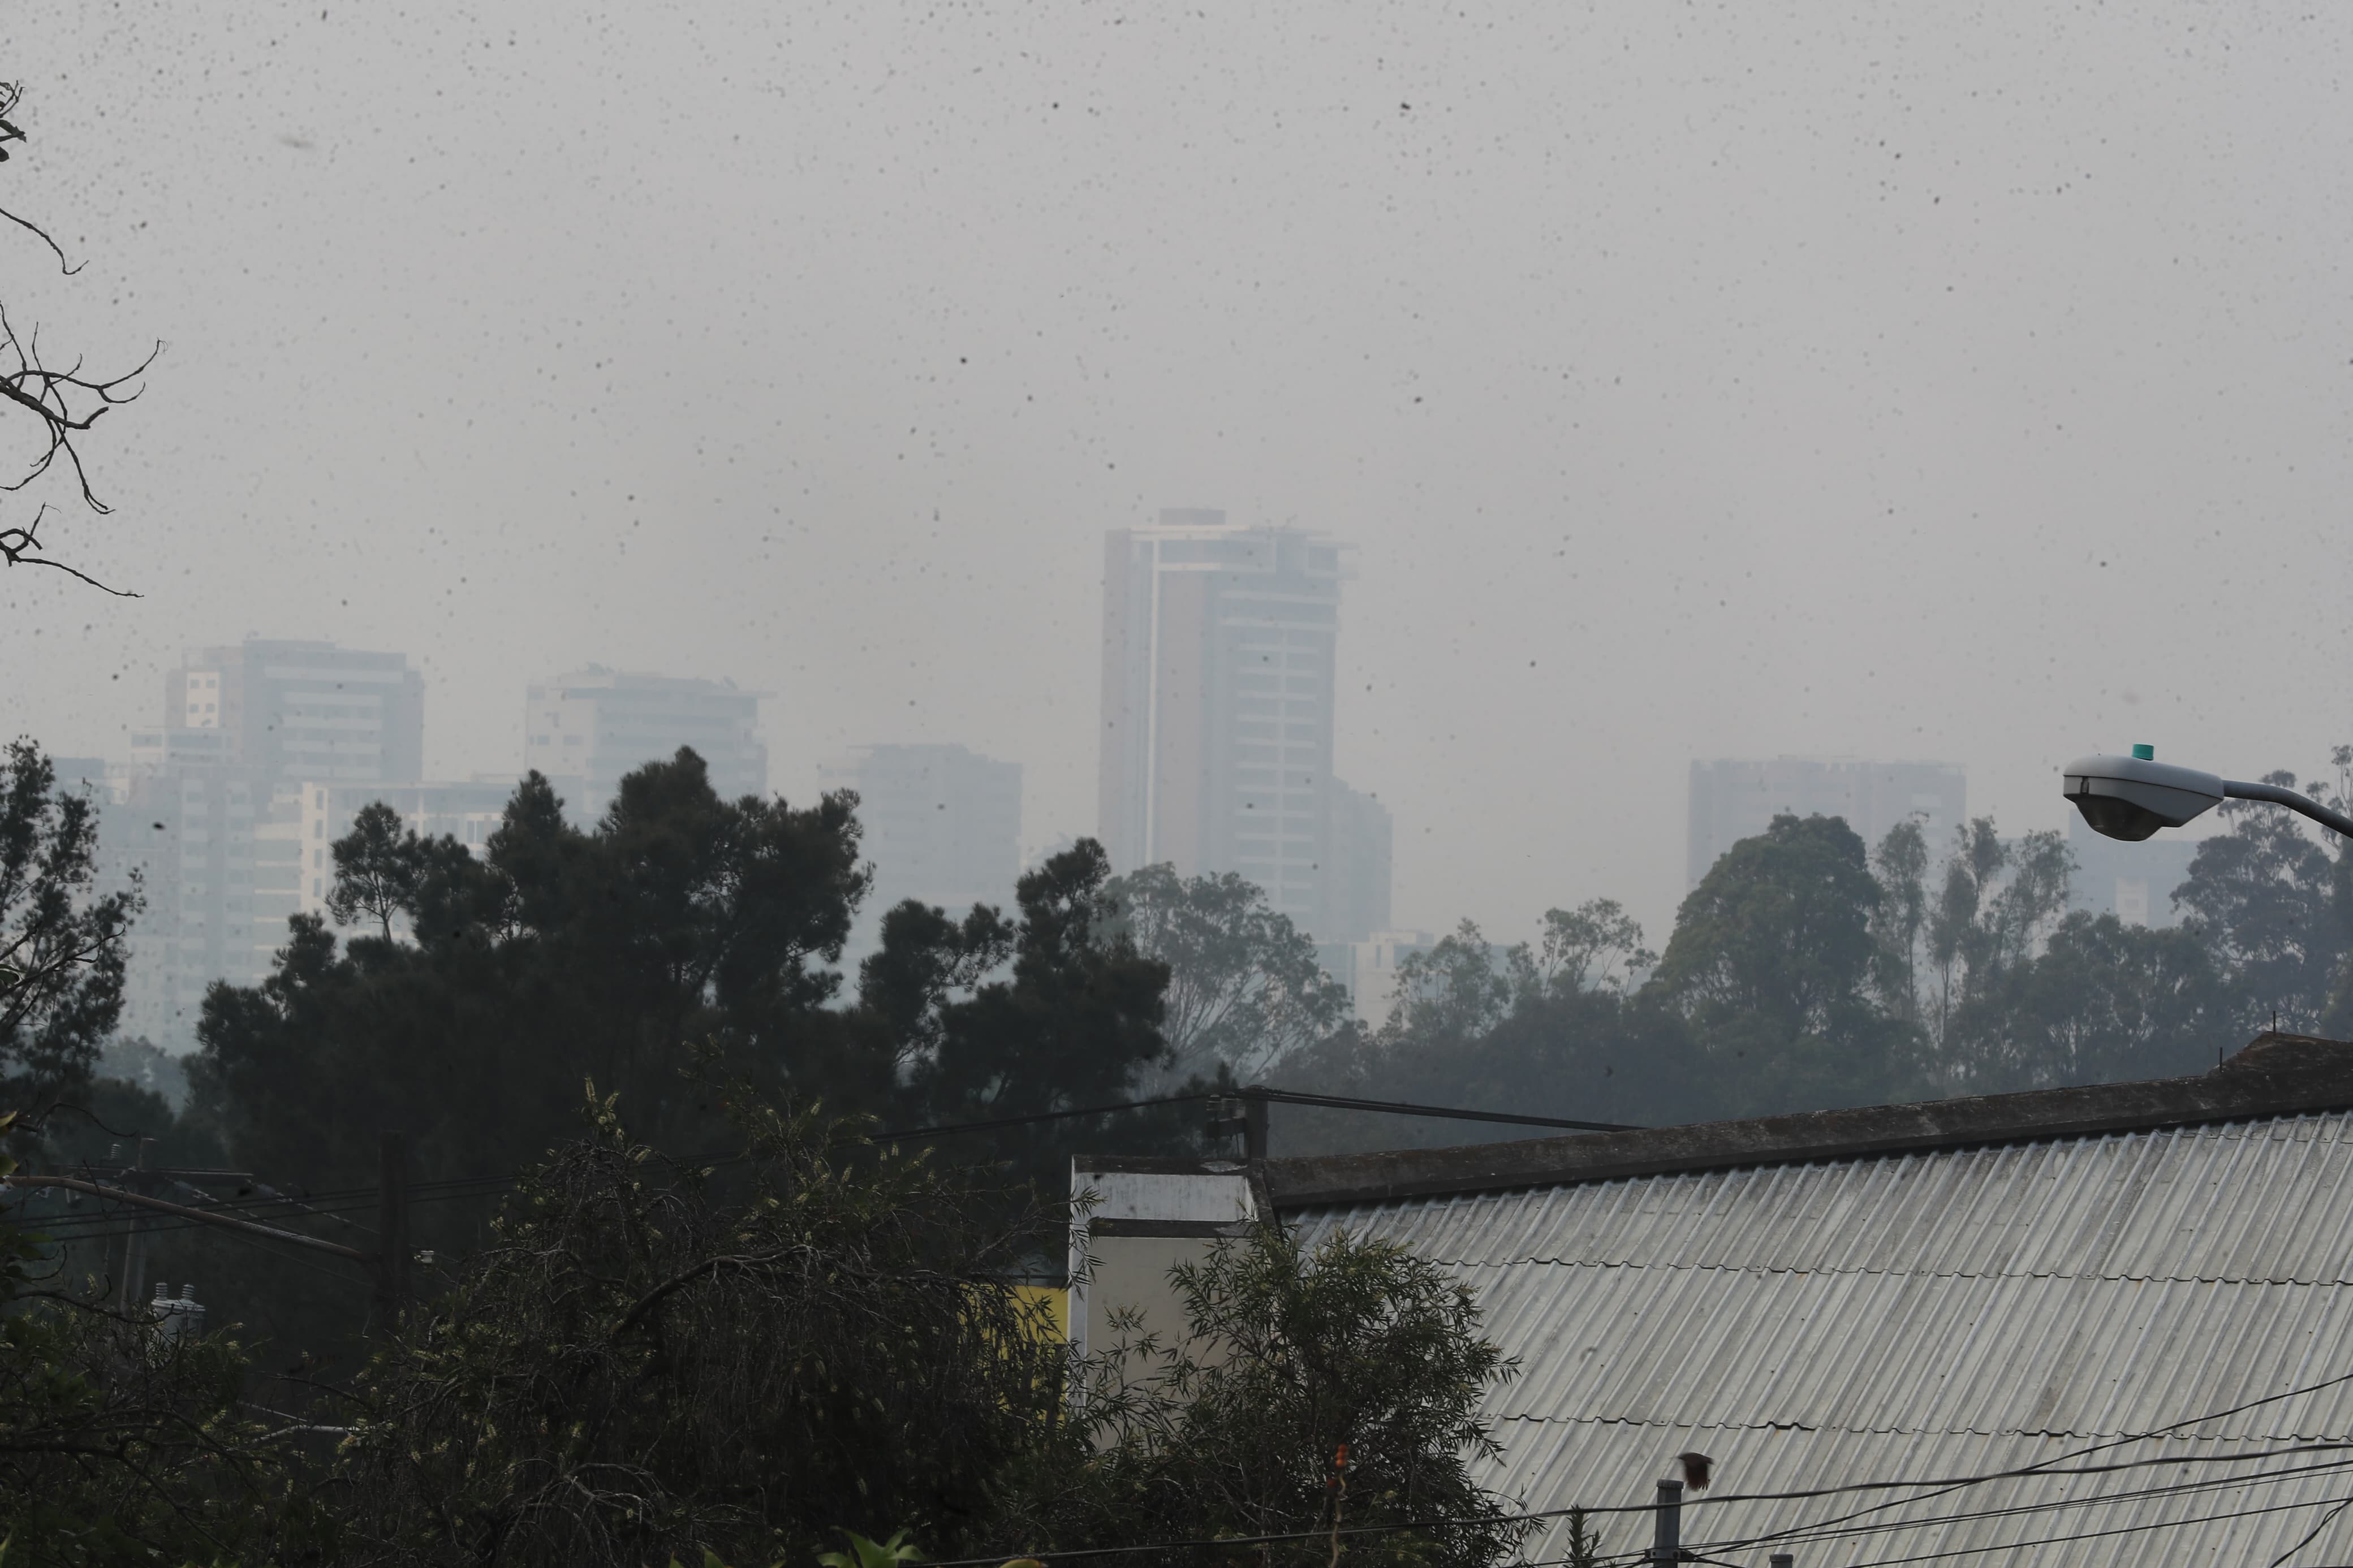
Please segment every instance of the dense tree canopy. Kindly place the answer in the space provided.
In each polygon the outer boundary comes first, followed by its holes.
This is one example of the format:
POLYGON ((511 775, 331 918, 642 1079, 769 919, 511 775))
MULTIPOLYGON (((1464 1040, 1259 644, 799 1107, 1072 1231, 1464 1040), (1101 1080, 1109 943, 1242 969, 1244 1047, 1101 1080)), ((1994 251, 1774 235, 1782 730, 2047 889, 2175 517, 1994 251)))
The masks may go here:
POLYGON ((1180 878, 1171 865, 1151 865, 1113 880, 1103 890, 1114 931, 1168 970, 1161 1029, 1169 1049, 1163 1082, 1216 1078, 1221 1068, 1240 1082, 1259 1081, 1295 1052, 1327 1037, 1349 1017, 1346 987, 1323 971, 1313 939, 1269 904, 1262 890, 1234 873, 1180 878))
POLYGON ((1876 1005, 1871 988, 1882 966, 1872 926, 1882 899, 1862 842, 1840 818, 1779 816, 1763 835, 1736 843, 1686 899, 1650 988, 1690 1022, 1710 1072, 1725 1085, 1726 1098, 1757 1111, 1866 1102, 1884 1098, 1899 1086, 1901 1027, 1876 1005))
POLYGON ((1060 1440, 1062 1365, 1044 1311, 1003 1281, 1032 1246, 1031 1226, 1005 1226, 969 1173, 869 1150, 846 1129, 734 1100, 748 1153, 729 1182, 667 1160, 625 1133, 614 1101, 596 1107, 596 1130, 533 1173, 448 1291, 410 1319, 362 1377, 361 1421, 343 1463, 350 1551, 380 1563, 612 1568, 670 1560, 805 1563, 843 1527, 878 1537, 908 1527, 941 1555, 989 1545, 991 1483, 1060 1440))
MULTIPOLYGON (((1537 945, 1498 947, 1469 922, 1401 966, 1396 1009, 1369 1037, 1337 1031, 1290 1061, 1291 1070, 1369 1096, 1640 1123, 2195 1072, 2272 1024, 2353 1037, 2353 861, 2345 844, 2275 806, 2232 801, 2173 896, 2180 923, 2151 930, 2069 908, 2073 857, 2061 835, 2044 830, 2005 840, 1989 817, 1965 823, 1947 845, 1931 845, 1916 819, 1897 825, 1870 853, 1841 820, 1784 816, 1726 852, 1683 903, 1663 959, 1640 952, 1641 933, 1604 900, 1548 915, 1537 945), (1609 977, 1648 971, 1639 987, 1556 983, 1553 974, 1582 966, 1609 977)), ((1467 1141, 1512 1133, 1460 1123, 1368 1125, 1326 1113, 1279 1112, 1277 1146, 1307 1149, 1467 1141)), ((2342 800, 2342 782, 2304 786, 2323 800, 2342 800)))
POLYGON ((86 1079, 120 1014, 125 961, 124 940, 142 902, 135 886, 100 892, 97 887, 97 823, 94 806, 87 795, 58 789, 53 765, 33 742, 19 739, 0 754, 0 1106, 39 1110, 86 1079))
MULTIPOLYGON (((297 916, 270 976, 257 987, 216 986, 207 999, 192 1079, 195 1119, 218 1135, 229 1160, 271 1182, 317 1191, 373 1185, 380 1129, 405 1130, 425 1183, 511 1173, 576 1133, 583 1082, 619 1097, 648 1142, 689 1158, 730 1143, 713 1086, 735 1080, 762 1095, 913 1129, 1017 1119, 1123 1101, 1167 1058, 1159 1026, 1167 973, 1116 929, 1103 849, 1084 840, 1021 878, 1013 911, 978 906, 961 916, 912 902, 887 912, 853 996, 842 994, 841 949, 867 886, 854 796, 840 793, 799 808, 775 799, 721 800, 693 752, 628 774, 607 813, 586 830, 570 826, 545 779, 525 779, 480 858, 454 841, 417 837, 386 806, 369 806, 335 847, 332 913, 350 930, 297 916)), ((1198 1109, 1172 1107, 1144 1115, 1073 1117, 960 1137, 955 1155, 1058 1186, 1076 1147, 1176 1151, 1198 1147, 1198 1109)), ((347 1289, 286 1263, 249 1270, 269 1284, 232 1305, 306 1344, 330 1323, 355 1324, 347 1289)), ((418 1239, 454 1251, 481 1236, 489 1195, 419 1209, 418 1239)))
POLYGON ((241 1163, 318 1187, 372 1180, 377 1129, 406 1130, 426 1178, 509 1171, 574 1131, 582 1081, 624 1095, 652 1136, 671 1144, 716 1131, 710 1100, 687 1074, 735 1073, 771 1089, 870 1103, 888 1093, 891 1068, 828 1006, 839 983, 832 969, 864 885, 851 798, 834 795, 803 809, 754 796, 728 803, 712 792, 702 759, 687 752, 628 775, 606 816, 588 832, 569 826, 548 783, 534 773, 519 787, 481 859, 456 842, 404 832, 387 807, 371 806, 335 849, 334 911, 361 929, 341 943, 324 921, 297 917, 271 976, 257 988, 215 987, 205 1005, 195 1100, 241 1163))

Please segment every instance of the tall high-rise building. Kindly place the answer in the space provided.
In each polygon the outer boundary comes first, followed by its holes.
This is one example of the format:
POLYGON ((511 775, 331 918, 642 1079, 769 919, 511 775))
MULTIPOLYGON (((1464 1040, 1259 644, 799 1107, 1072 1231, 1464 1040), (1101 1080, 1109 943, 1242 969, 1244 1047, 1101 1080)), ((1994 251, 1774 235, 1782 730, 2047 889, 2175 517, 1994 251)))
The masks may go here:
POLYGON ((1888 831, 1913 815, 1920 816, 1931 858, 1941 855, 1966 817, 1965 773, 1958 765, 1936 763, 1883 763, 1783 757, 1775 759, 1694 761, 1690 764, 1686 884, 1695 888, 1719 857, 1739 840, 1763 833, 1776 815, 1841 816, 1873 849, 1888 831))
POLYGON ((192 650, 165 679, 163 721, 166 731, 219 732, 225 757, 274 781, 385 782, 419 779, 422 773, 422 679, 402 654, 340 648, 332 643, 248 638, 241 644, 192 650))
POLYGON ((1010 908, 1020 870, 1021 766, 976 754, 961 744, 873 744, 819 768, 822 788, 856 790, 860 797, 858 816, 864 833, 860 853, 875 872, 851 946, 854 957, 871 950, 882 913, 911 898, 960 916, 976 901, 1010 908))
MULTIPOLYGON (((1216 510, 1166 510, 1155 526, 1110 531, 1106 540, 1099 804, 1102 837, 1119 870, 1167 861, 1182 875, 1235 872, 1261 887, 1272 907, 1319 936, 1356 920, 1331 908, 1335 856, 1357 847, 1335 841, 1334 811, 1335 651, 1345 548, 1324 535, 1293 527, 1232 525, 1216 510)), ((1352 892, 1352 908, 1387 900, 1352 892)))
POLYGON ((739 689, 733 682, 616 671, 595 665, 527 687, 525 765, 550 777, 575 821, 591 820, 601 815, 617 793, 620 778, 649 762, 668 760, 681 747, 691 747, 703 759, 713 789, 724 799, 766 793, 768 755, 756 732, 758 701, 766 693, 739 689))
POLYGON ((146 908, 132 928, 123 1028, 175 1051, 193 1047, 204 994, 215 980, 251 985, 268 975, 273 953, 287 941, 287 918, 305 907, 304 797, 314 787, 356 788, 415 781, 422 768, 422 679, 401 654, 341 648, 329 642, 248 638, 240 644, 195 650, 166 678, 162 727, 132 732, 129 762, 109 767, 100 832, 105 879, 123 886, 136 869, 146 908))

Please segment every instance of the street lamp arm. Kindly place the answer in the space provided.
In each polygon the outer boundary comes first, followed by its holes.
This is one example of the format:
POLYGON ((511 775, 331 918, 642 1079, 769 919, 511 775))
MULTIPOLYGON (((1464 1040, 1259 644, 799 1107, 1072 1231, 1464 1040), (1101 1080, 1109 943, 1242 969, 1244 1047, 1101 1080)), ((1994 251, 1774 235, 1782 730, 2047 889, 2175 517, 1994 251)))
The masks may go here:
POLYGON ((2270 784, 2224 779, 2222 785, 2224 796, 2277 804, 2297 812, 2348 837, 2353 837, 2353 818, 2329 809, 2294 791, 2270 784))

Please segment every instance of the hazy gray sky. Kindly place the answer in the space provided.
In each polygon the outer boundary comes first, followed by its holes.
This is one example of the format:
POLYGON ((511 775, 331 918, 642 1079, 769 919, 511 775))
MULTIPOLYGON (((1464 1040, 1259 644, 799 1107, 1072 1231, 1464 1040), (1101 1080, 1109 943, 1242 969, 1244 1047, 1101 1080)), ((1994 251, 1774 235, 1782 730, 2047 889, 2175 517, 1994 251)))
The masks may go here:
POLYGON ((1093 831, 1101 531, 1180 504, 1325 529, 1360 549, 1343 623, 1339 772, 1396 812, 1399 920, 1520 935, 1546 904, 1619 895, 1662 938, 1683 885, 1684 768, 1692 756, 1806 752, 1957 760, 2006 831, 2060 825, 2059 763, 2136 741, 2224 773, 2315 767, 2348 738, 2346 497, 2353 491, 2353 114, 2345 99, 2353 9, 2261 5, 281 5, 189 3, 0 8, 33 142, 0 172, 0 192, 90 264, 61 282, 27 242, 0 247, 11 315, 109 363, 167 339, 147 397, 88 443, 112 518, 58 514, 46 530, 69 557, 148 596, 106 600, 51 572, 0 579, 8 721, 61 752, 119 752, 180 647, 260 632, 408 650, 427 672, 427 768, 443 776, 519 765, 524 679, 589 659, 760 686, 775 786, 806 796, 818 758, 862 740, 955 739, 1025 763, 1029 839, 1093 831))

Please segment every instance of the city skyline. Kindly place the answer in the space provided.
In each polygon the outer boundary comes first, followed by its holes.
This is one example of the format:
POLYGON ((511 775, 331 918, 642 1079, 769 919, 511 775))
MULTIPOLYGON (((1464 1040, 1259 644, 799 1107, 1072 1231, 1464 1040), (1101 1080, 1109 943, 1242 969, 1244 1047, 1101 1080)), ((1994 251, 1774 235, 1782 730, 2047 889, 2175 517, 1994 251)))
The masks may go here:
POLYGON ((463 80, 506 29, 344 14, 285 32, 267 113, 257 118, 229 11, 199 0, 128 47, 103 11, 61 15, 25 40, 18 75, 83 85, 38 98, 38 152, 7 164, 20 210, 72 216, 77 277, 23 279, 23 316, 111 365, 169 339, 141 400, 92 436, 107 518, 52 517, 50 547, 141 600, 105 599, 58 572, 10 574, 0 656, 44 673, 9 719, 63 754, 117 751, 129 726, 115 689, 152 690, 184 647, 259 628, 413 651, 437 716, 425 769, 448 778, 510 764, 521 730, 512 689, 480 674, 607 666, 719 675, 790 694, 794 740, 773 743, 772 777, 794 780, 849 744, 942 735, 1025 762, 1036 841, 1092 822, 1101 531, 1196 496, 1250 520, 1330 529, 1360 547, 1334 765, 1396 813, 1398 918, 1526 931, 1546 906, 1609 895, 1662 930, 1684 889, 1683 774, 1690 758, 1782 754, 1967 757, 1972 804, 2012 833, 2063 825, 2049 783, 2068 757, 2151 740, 2163 755, 2245 775, 2320 768, 2348 726, 2326 690, 2249 676, 2245 626, 2306 626, 2323 668, 2348 653, 2331 574, 2276 569, 2329 553, 2353 454, 2334 433, 2353 298, 2333 285, 2344 153, 2305 127, 2330 103, 2346 27, 2146 7, 2069 16, 2015 4, 1900 21, 1869 7, 1725 16, 1700 53, 1672 9, 1619 16, 1601 51, 1565 16, 1472 29, 1437 11, 1323 37, 1328 6, 1124 26, 1085 6, 938 17, 622 16, 599 35, 514 18, 543 73, 452 99, 425 136, 353 69, 364 57, 421 80, 463 80), (716 158, 681 170, 670 138, 601 143, 613 52, 716 158), (1313 49, 1330 87, 1314 104, 1240 63, 1313 49), (161 193, 250 219, 248 246, 157 210, 161 193), (192 84, 168 114, 139 112, 154 58, 184 62, 192 84), (881 123, 892 152, 838 185, 841 155, 881 123), (701 244, 689 294, 668 289, 682 234, 701 244))

